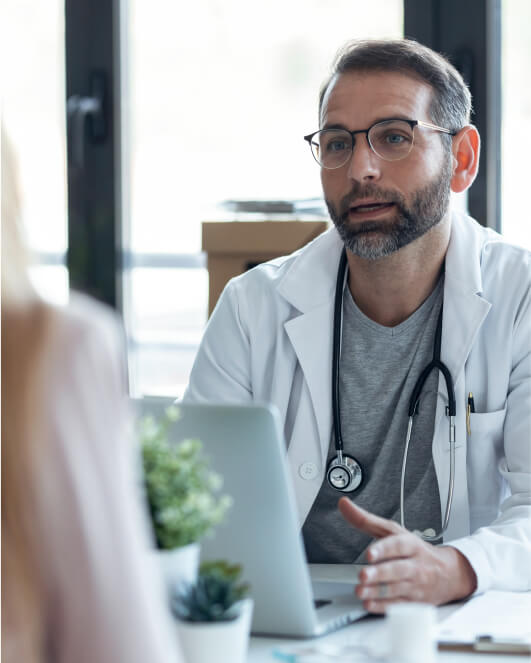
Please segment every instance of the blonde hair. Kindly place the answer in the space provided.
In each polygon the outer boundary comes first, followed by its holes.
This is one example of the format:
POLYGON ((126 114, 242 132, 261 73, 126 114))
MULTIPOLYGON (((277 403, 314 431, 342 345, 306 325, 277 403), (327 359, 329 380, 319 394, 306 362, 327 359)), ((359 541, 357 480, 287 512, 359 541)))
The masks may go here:
POLYGON ((14 152, 6 132, 2 123, 1 130, 1 273, 1 287, 2 303, 11 306, 22 306, 35 300, 36 296, 28 275, 29 254, 24 241, 21 220, 21 210, 18 171, 14 152))
POLYGON ((40 365, 43 357, 50 317, 49 309, 39 300, 31 286, 27 271, 28 263, 19 225, 19 203, 16 170, 12 151, 2 126, 1 134, 2 253, 1 368, 2 448, 1 452, 2 542, 2 659, 6 661, 23 661, 33 663, 44 659, 44 640, 45 636, 42 580, 39 573, 36 552, 37 531, 36 500, 33 491, 37 474, 37 466, 42 449, 39 404, 42 398, 40 365))

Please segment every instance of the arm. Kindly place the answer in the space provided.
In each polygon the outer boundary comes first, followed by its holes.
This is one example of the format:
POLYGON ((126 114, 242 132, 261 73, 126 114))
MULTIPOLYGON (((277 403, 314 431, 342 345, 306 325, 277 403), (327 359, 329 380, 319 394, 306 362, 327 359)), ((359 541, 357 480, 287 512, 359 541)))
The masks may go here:
POLYGON ((506 412, 503 433, 504 456, 500 461, 498 469, 510 489, 510 494, 501 505, 498 517, 487 526, 480 528, 469 536, 450 542, 452 546, 468 558, 474 567, 478 578, 478 593, 490 589, 525 591, 531 589, 531 293, 529 288, 521 303, 515 322, 511 342, 512 363, 507 393, 506 412))
POLYGON ((250 347, 248 334, 241 320, 237 295, 238 281, 231 281, 224 290, 208 323, 193 366, 189 383, 183 398, 183 402, 247 402, 253 400, 250 369, 250 347))

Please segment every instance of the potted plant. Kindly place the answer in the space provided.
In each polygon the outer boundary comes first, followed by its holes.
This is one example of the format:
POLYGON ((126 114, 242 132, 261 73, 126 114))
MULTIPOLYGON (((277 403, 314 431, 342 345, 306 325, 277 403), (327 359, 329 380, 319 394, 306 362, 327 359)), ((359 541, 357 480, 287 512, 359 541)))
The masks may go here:
POLYGON ((170 592, 181 581, 193 582, 197 576, 200 539, 222 520, 232 501, 227 495, 218 495, 222 485, 221 477, 209 469, 207 460, 202 453, 201 441, 195 440, 184 440, 174 444, 168 440, 172 424, 180 417, 178 406, 171 406, 165 410, 163 417, 157 420, 152 416, 147 416, 140 420, 140 432, 145 490, 158 551, 157 557, 170 592))
POLYGON ((231 565, 224 561, 216 561, 202 563, 196 582, 181 586, 172 598, 172 608, 176 617, 180 643, 187 661, 191 663, 244 663, 246 659, 253 606, 252 600, 247 597, 248 585, 240 581, 241 569, 240 565, 231 565))

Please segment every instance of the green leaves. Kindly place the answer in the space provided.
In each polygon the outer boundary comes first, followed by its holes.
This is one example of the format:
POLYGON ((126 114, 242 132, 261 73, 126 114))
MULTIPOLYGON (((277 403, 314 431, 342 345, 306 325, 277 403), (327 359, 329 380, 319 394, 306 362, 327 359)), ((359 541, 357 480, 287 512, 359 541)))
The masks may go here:
POLYGON ((239 614, 234 605, 248 593, 248 584, 238 583, 241 573, 241 567, 237 565, 230 565, 223 561, 202 563, 196 584, 183 586, 180 592, 173 598, 172 607, 177 617, 185 621, 198 622, 227 621, 235 619, 239 614))
POLYGON ((172 549, 197 541, 213 527, 221 521, 232 502, 230 496, 216 496, 222 486, 222 478, 209 469, 207 460, 202 454, 202 443, 197 440, 185 440, 177 444, 170 444, 168 440, 168 432, 172 424, 179 416, 178 407, 173 406, 165 412, 165 418, 158 422, 152 417, 146 417, 140 423, 140 431, 146 491, 150 511, 158 546, 163 549, 172 549))

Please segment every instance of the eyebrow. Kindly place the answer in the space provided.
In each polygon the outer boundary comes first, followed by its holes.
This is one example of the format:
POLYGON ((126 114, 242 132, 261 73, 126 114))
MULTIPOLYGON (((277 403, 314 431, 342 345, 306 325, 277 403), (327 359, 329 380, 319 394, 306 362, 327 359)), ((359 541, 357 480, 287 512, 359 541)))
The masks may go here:
POLYGON ((336 124, 326 124, 320 129, 343 129, 347 131, 349 130, 344 126, 345 125, 338 123, 334 123, 336 124))
MULTIPOLYGON (((370 126, 372 126, 377 123, 392 120, 398 120, 411 121, 411 118, 405 116, 401 114, 396 114, 396 115, 377 118, 372 122, 370 126)), ((326 129, 343 129, 347 131, 350 131, 346 126, 340 123, 335 123, 331 124, 326 124, 320 128, 321 130, 326 129)))

